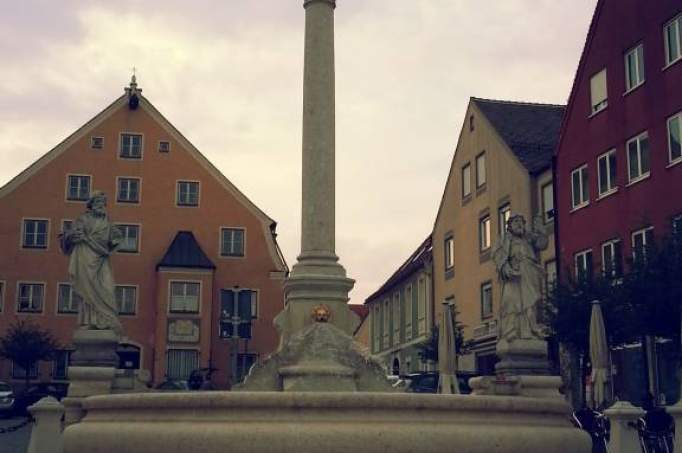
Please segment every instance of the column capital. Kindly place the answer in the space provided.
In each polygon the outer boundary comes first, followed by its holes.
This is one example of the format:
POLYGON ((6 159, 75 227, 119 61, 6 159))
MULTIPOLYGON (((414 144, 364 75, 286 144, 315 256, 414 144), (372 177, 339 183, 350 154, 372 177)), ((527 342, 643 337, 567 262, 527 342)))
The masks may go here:
POLYGON ((317 3, 325 3, 329 4, 332 8, 336 8, 336 0, 304 0, 303 8, 307 8, 310 4, 317 3))

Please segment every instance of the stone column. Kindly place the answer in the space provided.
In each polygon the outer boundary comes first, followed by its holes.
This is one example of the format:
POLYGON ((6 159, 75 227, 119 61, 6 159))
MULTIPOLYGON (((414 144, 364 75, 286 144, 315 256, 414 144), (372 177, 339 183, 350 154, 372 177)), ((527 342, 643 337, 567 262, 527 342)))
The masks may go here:
POLYGON ((27 409, 35 419, 34 425, 32 429, 27 453, 61 453, 63 449, 62 422, 61 419, 64 412, 64 406, 57 401, 54 397, 49 396, 42 399, 27 409))
POLYGON ((637 422, 638 418, 644 415, 644 411, 625 401, 619 401, 603 412, 611 422, 609 449, 613 452, 626 453, 640 453, 641 451, 637 429, 631 425, 637 422))
POLYGON ((334 18, 335 0, 304 0, 305 15, 305 50, 303 108, 302 171, 302 217, 301 252, 285 285, 286 308, 276 320, 285 344, 289 336, 312 322, 311 314, 314 307, 325 305, 331 312, 329 322, 351 335, 357 323, 357 317, 347 307, 348 293, 355 282, 346 277, 346 271, 339 263, 335 251, 335 88, 334 65, 334 18))

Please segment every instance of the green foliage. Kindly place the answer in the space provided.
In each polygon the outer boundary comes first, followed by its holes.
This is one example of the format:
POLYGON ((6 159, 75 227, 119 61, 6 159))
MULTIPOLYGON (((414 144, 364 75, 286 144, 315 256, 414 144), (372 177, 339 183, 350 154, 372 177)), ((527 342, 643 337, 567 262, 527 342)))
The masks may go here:
POLYGON ((20 320, 11 325, 3 337, 0 337, 0 356, 13 361, 26 370, 26 381, 27 387, 30 380, 29 371, 34 364, 41 360, 47 360, 52 358, 55 351, 61 347, 50 331, 45 330, 36 324, 24 320, 20 320))
MULTIPOLYGON (((433 326, 430 337, 424 342, 415 346, 418 350, 418 355, 423 362, 431 361, 438 362, 439 326, 433 326)), ((461 322, 457 321, 457 314, 460 314, 455 307, 455 344, 457 355, 461 355, 465 346, 464 335, 463 330, 464 326, 461 322)))

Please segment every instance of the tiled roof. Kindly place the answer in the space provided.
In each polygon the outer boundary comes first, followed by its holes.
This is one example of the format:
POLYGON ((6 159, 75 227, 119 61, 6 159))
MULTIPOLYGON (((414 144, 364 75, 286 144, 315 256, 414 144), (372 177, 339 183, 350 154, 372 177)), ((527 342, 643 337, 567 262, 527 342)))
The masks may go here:
POLYGON ((203 251, 191 231, 182 231, 178 232, 163 258, 156 267, 187 268, 215 269, 216 267, 203 251))
POLYGON ((471 98, 519 160, 529 172, 536 173, 550 167, 553 154, 558 141, 562 120, 566 107, 559 105, 538 104, 471 98))
POLYGON ((357 304, 348 304, 349 309, 350 309, 356 314, 360 317, 361 320, 364 320, 369 313, 369 308, 363 305, 357 304))
POLYGON ((365 304, 381 295, 386 291, 394 286, 410 275, 416 270, 422 267, 424 263, 432 260, 432 240, 430 234, 415 251, 392 275, 382 286, 365 300, 365 304))

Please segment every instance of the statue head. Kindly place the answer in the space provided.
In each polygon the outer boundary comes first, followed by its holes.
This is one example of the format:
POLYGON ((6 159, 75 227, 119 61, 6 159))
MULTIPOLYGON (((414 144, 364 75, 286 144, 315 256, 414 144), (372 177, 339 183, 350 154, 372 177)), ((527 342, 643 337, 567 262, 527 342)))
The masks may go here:
POLYGON ((99 191, 94 191, 91 195, 87 202, 86 206, 89 212, 90 212, 97 216, 102 216, 106 215, 106 209, 107 200, 106 196, 103 192, 99 191))
POLYGON ((513 214, 515 215, 511 215, 507 222, 507 231, 515 236, 523 236, 526 231, 526 223, 525 219, 522 215, 518 214, 513 214))

